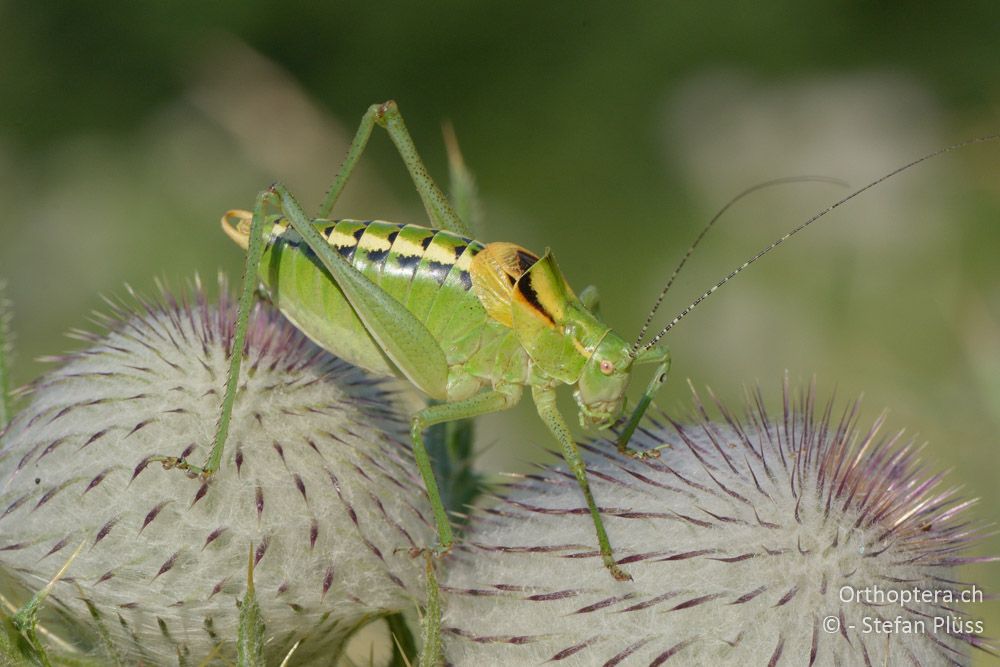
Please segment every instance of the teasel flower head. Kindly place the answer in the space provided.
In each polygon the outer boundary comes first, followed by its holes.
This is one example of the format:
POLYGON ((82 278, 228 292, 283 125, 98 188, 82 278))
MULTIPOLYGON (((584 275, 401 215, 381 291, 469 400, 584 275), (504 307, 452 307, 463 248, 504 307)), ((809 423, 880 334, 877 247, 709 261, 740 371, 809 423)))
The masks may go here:
POLYGON ((446 654, 452 664, 655 665, 807 665, 966 664, 973 647, 989 650, 974 604, 964 608, 957 600, 963 593, 980 603, 971 584, 958 582, 955 567, 978 560, 967 553, 980 534, 970 525, 968 503, 943 486, 941 475, 925 473, 912 442, 879 435, 882 417, 869 427, 859 426, 857 402, 836 417, 831 403, 817 413, 811 388, 793 401, 786 382, 783 411, 775 417, 767 412, 760 391, 751 392, 742 418, 720 405, 721 421, 712 421, 696 394, 697 419, 682 425, 664 417, 637 433, 631 444, 638 449, 660 448, 661 457, 638 460, 618 455, 613 442, 597 441, 585 446, 590 482, 620 564, 634 580, 616 583, 601 564, 589 515, 574 477, 563 468, 546 468, 510 486, 494 507, 477 512, 444 582, 446 654))
POLYGON ((320 350, 267 305, 259 304, 251 316, 239 391, 221 468, 208 481, 162 467, 153 456, 179 456, 200 464, 211 447, 237 312, 222 284, 219 303, 210 305, 199 285, 191 296, 178 298, 164 291, 156 301, 133 297, 103 318, 104 334, 77 332, 87 349, 53 360, 59 365, 30 386, 27 404, 3 434, 0 452, 0 563, 5 597, 19 603, 43 586, 82 542, 83 548, 47 598, 43 626, 82 649, 105 650, 129 664, 198 664, 209 658, 233 662, 239 612, 236 603, 246 588, 248 553, 252 552, 256 595, 266 627, 268 664, 276 664, 297 645, 292 664, 334 655, 350 632, 379 615, 413 608, 424 596, 421 562, 406 551, 433 543, 429 509, 409 452, 407 425, 397 390, 320 350))

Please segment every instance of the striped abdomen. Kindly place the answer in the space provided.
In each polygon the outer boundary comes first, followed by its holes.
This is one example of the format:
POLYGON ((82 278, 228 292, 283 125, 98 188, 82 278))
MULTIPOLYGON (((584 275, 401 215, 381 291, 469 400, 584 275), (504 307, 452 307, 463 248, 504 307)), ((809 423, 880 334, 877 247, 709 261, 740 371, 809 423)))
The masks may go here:
POLYGON ((448 325, 454 314, 453 307, 456 301, 470 300, 472 283, 469 270, 473 257, 483 249, 483 244, 447 231, 435 230, 420 226, 376 221, 361 222, 350 220, 342 220, 320 230, 322 236, 359 271, 403 304, 437 337, 437 332, 448 325))
MULTIPOLYGON (((418 226, 374 221, 341 220, 325 225, 315 222, 322 237, 360 272, 401 303, 430 331, 444 352, 449 366, 465 363, 504 327, 491 320, 473 290, 470 269, 473 258, 485 247, 481 243, 452 233, 418 226)), ((260 277, 275 303, 293 323, 323 347, 355 364, 376 372, 394 374, 394 368, 368 333, 339 290, 320 267, 318 260, 302 241, 300 236, 281 219, 274 223, 259 270, 260 277)))

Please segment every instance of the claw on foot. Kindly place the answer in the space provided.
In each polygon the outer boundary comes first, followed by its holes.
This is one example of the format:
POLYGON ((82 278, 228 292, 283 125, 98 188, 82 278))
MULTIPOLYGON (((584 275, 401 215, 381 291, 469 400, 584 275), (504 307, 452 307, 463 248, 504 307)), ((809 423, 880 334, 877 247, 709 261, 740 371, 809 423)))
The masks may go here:
POLYGON ((445 546, 437 545, 435 547, 431 548, 412 547, 408 549, 409 556, 412 558, 416 558, 422 555, 427 555, 431 556, 435 559, 440 559, 451 553, 452 545, 445 546))
POLYGON ((178 469, 184 471, 188 477, 193 478, 199 477, 206 480, 211 476, 212 472, 192 464, 185 459, 180 457, 162 456, 155 456, 150 458, 150 462, 160 462, 164 470, 178 469))
POLYGON ((628 581, 632 581, 633 577, 622 569, 615 563, 613 561, 609 562, 606 561, 605 564, 614 579, 620 582, 628 581))
POLYGON ((662 445, 659 447, 654 447, 651 449, 632 449, 628 447, 621 450, 623 454, 631 459, 635 459, 638 461, 643 461, 647 459, 656 459, 660 458, 660 450, 667 445, 662 445))

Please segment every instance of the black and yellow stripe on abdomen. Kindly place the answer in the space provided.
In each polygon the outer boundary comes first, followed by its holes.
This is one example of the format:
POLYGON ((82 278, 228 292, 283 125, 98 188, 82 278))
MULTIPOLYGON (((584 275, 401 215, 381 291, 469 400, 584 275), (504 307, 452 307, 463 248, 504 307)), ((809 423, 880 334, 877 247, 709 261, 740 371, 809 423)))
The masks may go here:
POLYGON ((443 230, 435 230, 420 226, 374 221, 340 220, 321 230, 321 236, 356 268, 407 307, 424 323, 444 290, 450 294, 445 296, 445 302, 459 295, 451 292, 470 293, 471 281, 469 271, 470 259, 484 247, 480 243, 443 230))
POLYGON ((384 262, 380 278, 380 286, 395 298, 405 304, 410 287, 418 266, 426 248, 432 242, 434 235, 434 230, 414 225, 404 225, 393 241, 390 251, 384 262))
POLYGON ((468 260, 461 260, 466 253, 473 255, 483 247, 479 243, 452 233, 438 230, 426 245, 415 269, 405 301, 406 306, 420 321, 432 325, 430 318, 439 300, 448 301, 454 297, 466 298, 471 297, 471 278, 468 272, 468 260))

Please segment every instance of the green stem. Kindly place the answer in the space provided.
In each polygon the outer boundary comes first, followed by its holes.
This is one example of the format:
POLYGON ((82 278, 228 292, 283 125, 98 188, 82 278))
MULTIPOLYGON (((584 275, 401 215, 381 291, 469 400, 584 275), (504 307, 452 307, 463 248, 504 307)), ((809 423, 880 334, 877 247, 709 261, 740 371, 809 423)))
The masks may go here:
POLYGON ((263 656, 265 637, 265 626, 260 607, 256 599, 253 576, 254 564, 254 553, 251 545, 249 550, 248 560, 246 593, 240 604, 237 649, 237 666, 242 667, 264 667, 265 663, 263 656))

